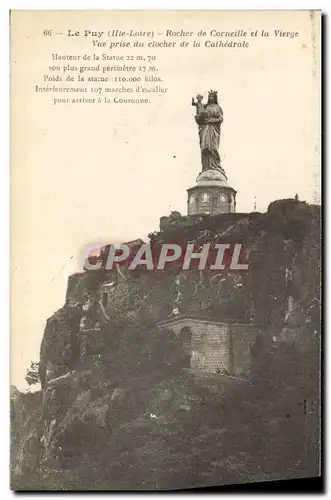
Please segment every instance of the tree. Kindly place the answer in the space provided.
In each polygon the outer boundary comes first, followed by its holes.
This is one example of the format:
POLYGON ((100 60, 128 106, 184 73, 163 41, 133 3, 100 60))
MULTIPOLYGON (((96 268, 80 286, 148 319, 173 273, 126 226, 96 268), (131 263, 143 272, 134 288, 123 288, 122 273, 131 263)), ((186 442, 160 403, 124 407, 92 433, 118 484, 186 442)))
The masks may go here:
POLYGON ((28 368, 25 378, 25 379, 30 386, 39 383, 39 362, 32 362, 31 360, 30 368, 28 368))

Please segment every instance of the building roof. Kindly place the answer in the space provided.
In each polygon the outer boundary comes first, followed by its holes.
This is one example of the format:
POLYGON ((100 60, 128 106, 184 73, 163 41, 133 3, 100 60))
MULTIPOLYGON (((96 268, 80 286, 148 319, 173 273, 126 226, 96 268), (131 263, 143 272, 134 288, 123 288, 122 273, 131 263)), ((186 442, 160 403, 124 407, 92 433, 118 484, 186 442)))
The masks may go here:
POLYGON ((254 323, 245 322, 241 321, 238 321, 234 319, 228 319, 226 318, 222 319, 213 317, 192 315, 179 315, 177 316, 173 316, 163 320, 156 322, 157 326, 165 326, 178 323, 183 321, 187 321, 187 320, 199 323, 212 323, 226 325, 238 325, 254 327, 260 327, 261 325, 254 323))

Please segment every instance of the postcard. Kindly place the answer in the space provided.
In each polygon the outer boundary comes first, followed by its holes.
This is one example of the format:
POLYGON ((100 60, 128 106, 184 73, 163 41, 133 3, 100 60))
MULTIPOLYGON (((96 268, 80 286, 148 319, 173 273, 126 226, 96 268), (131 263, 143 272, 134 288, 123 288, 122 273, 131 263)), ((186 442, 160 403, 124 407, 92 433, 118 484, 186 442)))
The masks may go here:
POLYGON ((320 314, 321 262, 321 127, 321 13, 317 11, 156 11, 13 10, 10 15, 11 55, 11 489, 18 491, 167 491, 259 484, 321 476, 321 327, 320 314))

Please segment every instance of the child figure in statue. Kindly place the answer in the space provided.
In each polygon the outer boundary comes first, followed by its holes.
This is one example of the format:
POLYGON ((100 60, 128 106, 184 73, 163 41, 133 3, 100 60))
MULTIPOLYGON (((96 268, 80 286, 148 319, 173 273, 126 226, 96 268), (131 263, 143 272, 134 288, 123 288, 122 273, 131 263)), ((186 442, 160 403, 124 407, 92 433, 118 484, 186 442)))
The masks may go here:
POLYGON ((202 104, 203 96, 200 94, 199 93, 196 97, 196 101, 197 99, 196 103, 193 97, 192 100, 192 106, 195 106, 196 108, 196 116, 203 115, 205 112, 205 106, 206 105, 202 104))

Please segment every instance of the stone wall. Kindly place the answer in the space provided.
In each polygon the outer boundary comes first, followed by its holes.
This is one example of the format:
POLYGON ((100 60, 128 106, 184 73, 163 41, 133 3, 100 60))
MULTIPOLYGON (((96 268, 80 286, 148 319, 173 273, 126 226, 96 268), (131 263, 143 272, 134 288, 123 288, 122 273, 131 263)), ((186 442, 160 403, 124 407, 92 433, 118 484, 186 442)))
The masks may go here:
POLYGON ((225 323, 187 317, 174 319, 158 324, 172 330, 176 336, 182 337, 187 335, 188 328, 191 333, 191 368, 194 368, 211 372, 229 372, 230 368, 230 355, 229 348, 228 325, 225 323))

